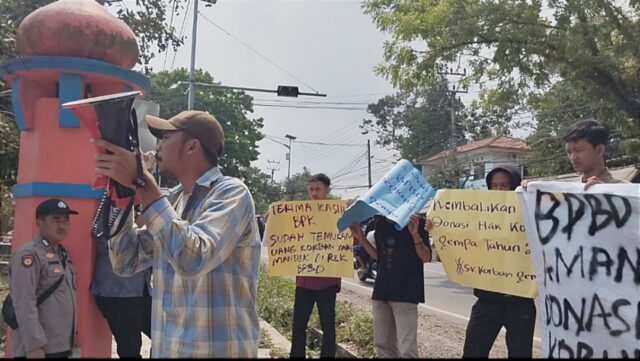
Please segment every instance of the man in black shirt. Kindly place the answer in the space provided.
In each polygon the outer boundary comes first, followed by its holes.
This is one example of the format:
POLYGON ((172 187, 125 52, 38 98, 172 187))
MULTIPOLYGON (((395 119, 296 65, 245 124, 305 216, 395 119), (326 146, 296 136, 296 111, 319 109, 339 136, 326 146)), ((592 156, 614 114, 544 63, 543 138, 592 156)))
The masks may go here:
POLYGON ((424 284, 423 263, 430 261, 431 257, 431 249, 429 243, 428 234, 425 230, 425 220, 417 215, 412 215, 409 224, 401 230, 397 230, 394 222, 382 216, 376 216, 375 221, 368 226, 366 231, 374 231, 375 247, 366 240, 365 232, 357 224, 350 227, 353 236, 364 248, 370 256, 378 261, 378 271, 372 296, 374 323, 374 340, 379 358, 418 358, 417 337, 417 304, 425 302, 424 293, 424 284))

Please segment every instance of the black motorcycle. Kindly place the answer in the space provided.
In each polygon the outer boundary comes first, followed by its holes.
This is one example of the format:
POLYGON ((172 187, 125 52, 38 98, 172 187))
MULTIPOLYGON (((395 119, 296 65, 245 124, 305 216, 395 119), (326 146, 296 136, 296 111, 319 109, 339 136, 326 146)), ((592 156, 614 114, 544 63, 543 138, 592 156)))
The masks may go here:
POLYGON ((356 270, 357 276, 360 281, 364 282, 368 279, 375 281, 377 274, 377 262, 371 258, 364 248, 360 245, 356 245, 353 247, 354 253, 354 270, 356 270), (360 259, 365 263, 364 267, 361 267, 360 259))

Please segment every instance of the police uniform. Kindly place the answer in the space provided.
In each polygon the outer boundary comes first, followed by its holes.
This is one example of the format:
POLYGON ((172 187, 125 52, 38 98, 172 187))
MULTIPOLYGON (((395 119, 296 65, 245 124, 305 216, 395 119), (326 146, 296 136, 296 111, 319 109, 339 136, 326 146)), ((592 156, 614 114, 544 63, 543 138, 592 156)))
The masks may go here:
POLYGON ((37 236, 32 241, 18 249, 12 258, 10 264, 10 293, 12 298, 19 327, 13 331, 13 351, 14 357, 25 357, 27 352, 42 348, 46 356, 63 355, 72 350, 76 329, 76 274, 67 253, 62 246, 53 246, 41 236, 37 236), (61 278, 65 277, 57 289, 40 306, 36 306, 37 298, 61 278))

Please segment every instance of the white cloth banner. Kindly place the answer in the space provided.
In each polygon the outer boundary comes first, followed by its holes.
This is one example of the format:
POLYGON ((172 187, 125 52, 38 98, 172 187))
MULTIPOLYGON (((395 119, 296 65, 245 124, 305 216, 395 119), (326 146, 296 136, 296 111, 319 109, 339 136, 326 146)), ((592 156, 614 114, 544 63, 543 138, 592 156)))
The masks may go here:
POLYGON ((598 184, 584 191, 581 183, 541 182, 530 182, 526 191, 519 190, 519 196, 539 289, 538 308, 542 330, 543 351, 542 358, 640 358, 640 184, 598 184))

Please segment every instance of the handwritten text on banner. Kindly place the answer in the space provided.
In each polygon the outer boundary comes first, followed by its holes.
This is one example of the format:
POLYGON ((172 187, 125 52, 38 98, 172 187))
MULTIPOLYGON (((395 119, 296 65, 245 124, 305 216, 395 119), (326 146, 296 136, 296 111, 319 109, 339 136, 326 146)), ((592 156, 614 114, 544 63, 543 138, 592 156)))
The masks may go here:
POLYGON ((402 159, 360 199, 356 200, 345 212, 338 222, 338 229, 342 231, 352 224, 359 223, 375 215, 382 215, 396 223, 396 229, 402 229, 408 224, 411 214, 418 212, 435 193, 435 189, 427 183, 421 173, 409 161, 402 159))
POLYGON ((437 251, 449 279, 460 284, 481 289, 532 298, 537 296, 536 277, 531 260, 529 248, 516 193, 503 191, 453 190, 439 190, 433 200, 428 218, 435 224, 431 234, 437 251))
POLYGON ((538 307, 542 329, 543 358, 640 358, 640 184, 596 184, 583 193, 583 184, 577 183, 543 182, 530 182, 526 192, 519 192, 528 236, 538 280, 540 294, 538 307))
POLYGON ((296 275, 326 277, 353 277, 353 256, 352 249, 353 239, 350 231, 339 233, 336 228, 337 219, 342 215, 346 207, 346 200, 311 200, 305 201, 277 202, 270 205, 264 240, 268 243, 269 261, 269 272, 273 275, 296 275))

